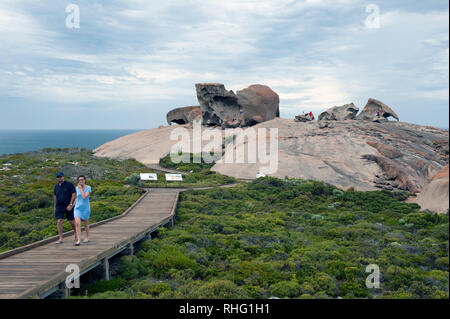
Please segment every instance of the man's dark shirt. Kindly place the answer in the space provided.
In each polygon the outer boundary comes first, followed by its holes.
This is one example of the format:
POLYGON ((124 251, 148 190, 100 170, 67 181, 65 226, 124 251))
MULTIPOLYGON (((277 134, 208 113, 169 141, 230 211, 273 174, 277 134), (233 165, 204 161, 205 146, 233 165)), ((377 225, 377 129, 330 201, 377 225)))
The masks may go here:
POLYGON ((72 194, 76 192, 75 188, 72 183, 65 181, 61 184, 61 186, 57 183, 54 188, 54 194, 56 197, 56 205, 59 206, 67 206, 71 203, 72 194))

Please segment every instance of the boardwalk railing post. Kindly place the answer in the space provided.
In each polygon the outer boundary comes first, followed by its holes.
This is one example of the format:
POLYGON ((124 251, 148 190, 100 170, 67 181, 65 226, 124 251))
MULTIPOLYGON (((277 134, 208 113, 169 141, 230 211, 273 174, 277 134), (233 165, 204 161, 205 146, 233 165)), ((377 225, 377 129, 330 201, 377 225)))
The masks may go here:
POLYGON ((110 280, 110 271, 109 262, 108 258, 104 258, 103 261, 104 280, 110 280))
POLYGON ((131 242, 130 244, 128 244, 129 253, 130 255, 134 255, 134 246, 131 242))
POLYGON ((70 289, 66 286, 65 282, 61 282, 63 283, 60 283, 58 289, 61 296, 62 294, 62 298, 69 297, 70 295, 70 289))

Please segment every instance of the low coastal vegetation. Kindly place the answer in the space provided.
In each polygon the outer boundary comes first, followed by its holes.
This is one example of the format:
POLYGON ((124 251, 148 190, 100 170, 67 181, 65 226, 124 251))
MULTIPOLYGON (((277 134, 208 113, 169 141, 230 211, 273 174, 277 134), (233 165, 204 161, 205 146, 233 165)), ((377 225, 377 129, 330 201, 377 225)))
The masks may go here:
POLYGON ((418 204, 404 203, 409 194, 384 191, 358 192, 352 190, 344 191, 320 182, 265 177, 227 189, 217 188, 199 191, 190 190, 181 194, 175 226, 169 229, 162 228, 155 239, 143 242, 141 250, 134 256, 122 256, 119 271, 110 282, 100 281, 83 289, 78 298, 314 298, 448 298, 449 216, 429 213, 420 213, 418 204), (366 266, 376 264, 380 271, 380 288, 366 288, 366 266))
MULTIPOLYGON (((104 158, 94 157, 91 150, 75 148, 47 148, 37 151, 0 156, 0 252, 22 246, 57 234, 53 211, 53 189, 56 182, 55 176, 58 171, 63 171, 66 176, 66 180, 76 184, 76 177, 80 175, 87 175, 87 184, 91 186, 93 190, 91 197, 91 208, 92 212, 90 222, 92 223, 119 215, 143 194, 142 187, 192 187, 213 186, 235 182, 234 178, 218 174, 209 170, 211 164, 192 164, 192 167, 184 167, 190 174, 183 174, 183 182, 166 182, 163 174, 158 174, 158 182, 146 182, 140 181, 140 173, 155 172, 135 160, 131 159, 121 161, 104 158)), ((169 167, 176 166, 168 156, 164 162, 169 167)), ((65 231, 71 230, 70 224, 65 220, 63 227, 65 231)))
MULTIPOLYGON (((38 151, 9 155, 0 156, 0 252, 28 244, 57 234, 56 224, 54 219, 53 204, 53 189, 56 182, 56 173, 62 170, 65 174, 65 180, 75 184, 77 176, 82 174, 88 177, 87 184, 92 186, 93 191, 91 195, 91 223, 106 219, 120 214, 141 196, 144 192, 139 187, 127 184, 125 178, 134 172, 145 169, 143 165, 134 160, 120 161, 93 157, 91 150, 74 148, 52 149, 47 148, 38 151)), ((66 220, 63 225, 64 231, 71 230, 70 224, 66 220)))
MULTIPOLYGON (((159 164, 163 167, 175 170, 187 172, 199 172, 203 170, 209 170, 212 166, 216 163, 213 161, 209 163, 205 162, 204 158, 201 154, 183 153, 178 154, 180 162, 176 163, 172 161, 171 155, 169 152, 165 157, 161 158, 159 164)), ((213 157, 213 154, 208 155, 213 157)))

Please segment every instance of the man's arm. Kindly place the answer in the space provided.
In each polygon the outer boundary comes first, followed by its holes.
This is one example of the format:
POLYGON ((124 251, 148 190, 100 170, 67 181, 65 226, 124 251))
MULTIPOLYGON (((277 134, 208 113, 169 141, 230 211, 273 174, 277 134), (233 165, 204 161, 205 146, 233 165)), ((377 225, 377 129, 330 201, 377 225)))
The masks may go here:
POLYGON ((72 193, 72 194, 71 198, 70 203, 67 208, 67 210, 72 210, 73 206, 74 207, 76 200, 76 193, 72 193))
POLYGON ((56 212, 56 195, 53 196, 54 202, 54 212, 56 212))

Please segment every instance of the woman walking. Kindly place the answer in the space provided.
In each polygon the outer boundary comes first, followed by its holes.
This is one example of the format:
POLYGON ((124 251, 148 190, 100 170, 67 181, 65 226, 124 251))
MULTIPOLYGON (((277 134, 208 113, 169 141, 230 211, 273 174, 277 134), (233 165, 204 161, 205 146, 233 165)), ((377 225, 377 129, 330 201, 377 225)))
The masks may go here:
POLYGON ((81 220, 83 220, 85 228, 85 240, 84 238, 83 243, 89 242, 89 227, 88 222, 90 215, 90 207, 89 198, 91 191, 91 187, 86 185, 86 177, 82 175, 78 177, 78 184, 76 190, 77 197, 76 198, 76 202, 74 210, 74 215, 76 227, 77 239, 78 239, 75 245, 78 246, 80 245, 81 233, 81 220))

